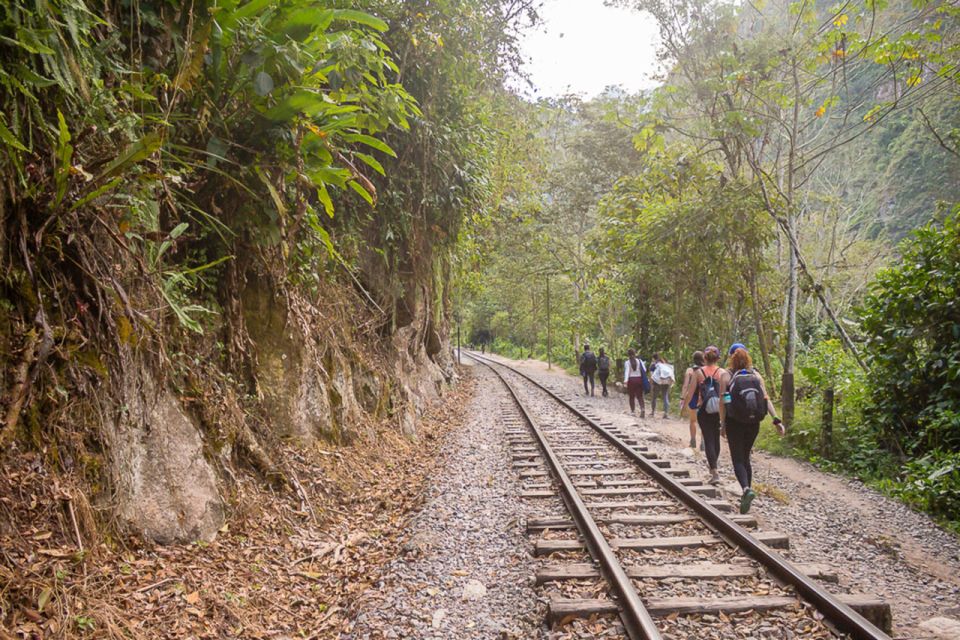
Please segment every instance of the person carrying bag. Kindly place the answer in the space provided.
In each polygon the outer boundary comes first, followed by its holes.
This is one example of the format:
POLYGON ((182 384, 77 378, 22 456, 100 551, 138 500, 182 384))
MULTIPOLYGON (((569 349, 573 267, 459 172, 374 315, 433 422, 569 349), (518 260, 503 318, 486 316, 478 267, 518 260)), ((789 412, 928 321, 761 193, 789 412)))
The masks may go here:
POLYGON ((639 405, 641 418, 645 418, 644 392, 649 389, 649 382, 647 379, 646 368, 642 360, 637 357, 635 349, 629 349, 628 354, 628 358, 624 364, 624 384, 626 385, 631 413, 635 413, 637 402, 639 405))
POLYGON ((651 404, 652 413, 655 415, 656 411, 656 404, 658 397, 662 399, 663 407, 663 419, 668 418, 669 406, 669 394, 670 388, 675 382, 673 366, 665 359, 660 357, 659 353, 654 353, 652 363, 650 370, 651 378, 654 386, 652 395, 651 404))

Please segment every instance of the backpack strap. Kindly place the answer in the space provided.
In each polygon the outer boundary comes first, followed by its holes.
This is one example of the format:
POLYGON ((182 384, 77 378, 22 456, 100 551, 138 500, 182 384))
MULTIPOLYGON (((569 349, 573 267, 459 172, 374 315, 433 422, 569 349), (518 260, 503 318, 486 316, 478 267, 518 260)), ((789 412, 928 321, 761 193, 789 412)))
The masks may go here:
MULTIPOLYGON (((700 380, 697 384, 703 384, 707 381, 707 376, 704 372, 705 367, 707 366, 696 368, 696 373, 700 374, 700 380)), ((709 377, 716 382, 718 382, 716 379, 716 374, 722 369, 718 366, 716 366, 715 370, 709 377)))
POLYGON ((728 392, 732 390, 737 378, 742 374, 743 370, 737 371, 728 370, 731 376, 729 385, 728 386, 728 392))

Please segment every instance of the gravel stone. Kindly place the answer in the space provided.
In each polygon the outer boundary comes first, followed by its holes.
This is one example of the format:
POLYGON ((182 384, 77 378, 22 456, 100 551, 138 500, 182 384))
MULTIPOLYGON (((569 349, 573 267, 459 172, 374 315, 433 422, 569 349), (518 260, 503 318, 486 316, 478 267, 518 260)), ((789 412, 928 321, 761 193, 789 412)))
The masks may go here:
POLYGON ((507 394, 496 378, 484 367, 473 368, 484 390, 471 400, 469 421, 450 435, 433 485, 429 490, 422 510, 409 526, 406 553, 391 563, 379 588, 369 590, 355 608, 354 627, 340 636, 345 640, 400 638, 449 639, 532 638, 549 637, 542 627, 546 609, 531 584, 537 563, 518 514, 526 513, 526 504, 537 501, 520 499, 521 486, 517 470, 513 469, 505 431, 513 428, 498 418, 504 406, 510 407, 507 394))
POLYGON ((462 598, 465 600, 479 600, 485 597, 487 593, 487 589, 485 585, 477 580, 471 578, 462 589, 462 598))

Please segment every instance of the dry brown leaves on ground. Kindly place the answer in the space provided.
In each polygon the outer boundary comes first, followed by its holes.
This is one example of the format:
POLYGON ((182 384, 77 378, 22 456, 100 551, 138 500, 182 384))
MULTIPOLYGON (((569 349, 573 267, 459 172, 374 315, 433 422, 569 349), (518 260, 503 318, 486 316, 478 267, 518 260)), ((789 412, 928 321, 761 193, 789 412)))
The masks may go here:
POLYGON ((414 443, 398 435, 394 427, 381 426, 376 435, 343 447, 288 452, 288 464, 309 497, 271 492, 253 478, 240 479, 230 520, 213 542, 161 547, 130 541, 97 540, 82 493, 50 474, 36 453, 9 457, 0 471, 0 640, 15 638, 331 638, 345 624, 350 603, 377 581, 381 568, 398 553, 406 522, 422 502, 422 496, 446 434, 462 422, 473 383, 468 378, 433 406, 418 424, 419 440, 414 443))

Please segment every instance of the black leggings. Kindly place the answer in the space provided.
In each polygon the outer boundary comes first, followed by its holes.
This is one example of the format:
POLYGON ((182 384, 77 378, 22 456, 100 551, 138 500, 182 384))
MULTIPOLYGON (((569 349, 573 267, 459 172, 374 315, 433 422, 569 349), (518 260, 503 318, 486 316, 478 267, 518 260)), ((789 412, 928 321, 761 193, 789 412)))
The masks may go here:
POLYGON ((751 451, 759 432, 760 423, 744 423, 733 420, 728 417, 726 421, 726 434, 736 477, 743 489, 750 488, 752 481, 752 469, 750 459, 751 451))
POLYGON ((607 386, 607 382, 609 375, 609 370, 602 370, 598 372, 598 376, 602 389, 602 396, 608 396, 607 386))
POLYGON ((720 451, 720 425, 719 414, 711 414, 701 409, 697 414, 697 421, 701 430, 704 447, 708 465, 711 470, 716 470, 718 465, 718 459, 720 451))

